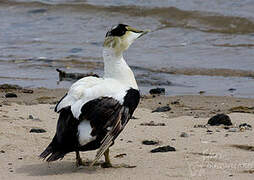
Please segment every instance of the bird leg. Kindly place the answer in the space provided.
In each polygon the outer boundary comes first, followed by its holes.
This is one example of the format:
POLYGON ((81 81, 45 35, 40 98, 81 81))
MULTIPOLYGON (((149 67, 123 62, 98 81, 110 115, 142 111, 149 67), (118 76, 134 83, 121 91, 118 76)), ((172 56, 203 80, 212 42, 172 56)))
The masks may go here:
POLYGON ((79 151, 76 151, 76 166, 78 167, 82 165, 83 165, 82 160, 80 156, 79 151))
POLYGON ((109 154, 109 147, 104 153, 105 158, 105 162, 101 165, 103 168, 108 168, 113 167, 110 161, 109 154))
POLYGON ((101 164, 101 167, 104 168, 134 168, 137 166, 133 166, 125 164, 119 164, 115 165, 117 164, 112 165, 110 161, 109 154, 109 149, 107 149, 104 154, 105 158, 105 162, 101 164))

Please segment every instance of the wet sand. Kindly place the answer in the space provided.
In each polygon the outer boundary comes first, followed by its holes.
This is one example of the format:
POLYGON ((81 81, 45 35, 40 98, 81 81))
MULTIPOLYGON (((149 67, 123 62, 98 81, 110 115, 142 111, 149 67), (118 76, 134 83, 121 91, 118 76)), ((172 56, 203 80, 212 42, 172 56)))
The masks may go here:
MULTIPOLYGON (((235 98, 231 97, 183 96, 168 97, 147 95, 143 97, 141 103, 133 116, 136 118, 130 121, 126 128, 118 138, 115 144, 111 149, 111 156, 113 164, 118 164, 123 163, 135 166, 134 168, 116 168, 104 169, 98 166, 91 168, 85 166, 78 168, 75 167, 75 153, 68 154, 63 160, 48 164, 38 159, 38 155, 42 152, 51 140, 54 134, 58 115, 53 110, 55 104, 60 97, 66 93, 66 89, 56 89, 52 90, 42 88, 38 89, 34 89, 32 94, 22 92, 22 89, 16 90, 7 90, 16 94, 18 98, 4 98, 5 93, 3 89, 0 95, 0 132, 1 136, 0 143, 0 179, 68 179, 72 178, 79 179, 193 179, 253 179, 254 166, 253 151, 253 130, 239 130, 238 125, 242 123, 247 123, 253 126, 254 115, 253 112, 254 103, 253 99, 235 98), (231 128, 232 132, 222 126, 202 128, 202 126, 197 126, 206 124, 209 117, 222 112, 229 114, 233 124, 231 128), (175 147, 176 151, 172 152, 150 153, 151 150, 158 147, 168 145, 175 147), (152 111, 159 107, 165 106, 168 104, 172 109, 166 112, 156 112, 152 113, 152 111), (31 128, 42 128, 47 131, 44 133, 30 133, 31 128), (152 140, 160 143, 156 145, 146 145, 142 144, 142 140, 152 140), (147 126, 141 125, 152 122, 156 123, 165 124, 164 126, 147 126), (182 132, 187 133, 186 137, 180 137, 182 132), (200 128, 194 128, 195 125, 200 128)), ((95 155, 95 151, 81 153, 83 160, 92 160, 95 155)))

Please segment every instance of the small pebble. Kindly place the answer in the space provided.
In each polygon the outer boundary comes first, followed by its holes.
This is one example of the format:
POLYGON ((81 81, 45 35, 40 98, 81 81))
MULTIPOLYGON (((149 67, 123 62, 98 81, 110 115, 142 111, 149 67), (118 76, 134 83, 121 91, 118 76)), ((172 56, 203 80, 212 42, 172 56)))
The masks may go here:
POLYGON ((40 122, 43 121, 38 118, 34 118, 33 121, 38 121, 40 122))
POLYGON ((176 151, 176 149, 175 148, 168 145, 169 146, 164 146, 156 148, 150 151, 152 153, 163 152, 176 151))
POLYGON ((5 96, 7 98, 17 98, 17 95, 14 93, 6 93, 5 96))
POLYGON ((119 154, 115 156, 113 157, 115 158, 123 158, 123 157, 128 155, 125 153, 121 153, 123 154, 119 154))
POLYGON ((139 119, 137 117, 133 116, 132 115, 131 119, 139 119))
POLYGON ((180 135, 180 137, 189 137, 189 136, 186 132, 182 132, 180 135))
POLYGON ((25 93, 32 94, 33 92, 33 90, 27 89, 22 89, 22 92, 25 93))
POLYGON ((199 91, 199 94, 203 94, 207 91, 199 91))
POLYGON ((156 145, 160 143, 157 141, 149 140, 145 140, 141 142, 143 143, 141 144, 148 145, 156 145))
POLYGON ((227 131, 230 132, 237 132, 238 130, 238 128, 231 128, 227 131))
POLYGON ((194 125, 194 128, 207 128, 207 125, 197 124, 199 125, 194 125))
POLYGON ((171 110, 171 109, 168 105, 166 106, 159 107, 152 111, 152 113, 157 112, 166 112, 171 110))
POLYGON ((214 132, 210 130, 205 131, 209 134, 212 134, 214 132))
POLYGON ((150 89, 149 93, 152 94, 165 94, 165 88, 153 88, 155 89, 150 89))
POLYGON ((0 153, 5 153, 5 151, 4 150, 0 150, 0 153))
POLYGON ((31 115, 29 115, 28 119, 33 119, 35 118, 31 115))
POLYGON ((173 105, 179 105, 181 103, 178 101, 174 101, 170 103, 173 105))
POLYGON ((237 90, 234 88, 230 88, 229 87, 228 91, 232 92, 237 90))
POLYGON ((246 123, 243 123, 239 125, 239 128, 244 128, 246 130, 252 130, 252 126, 251 125, 246 123))
POLYGON ((32 128, 30 131, 30 133, 45 133, 47 131, 41 128, 32 128))
POLYGON ((27 12, 30 14, 32 14, 44 13, 48 10, 47 9, 41 8, 40 9, 36 9, 30 10, 27 12))
POLYGON ((164 123, 156 123, 153 121, 151 121, 147 123, 142 123, 139 125, 144 126, 166 126, 166 124, 164 123))

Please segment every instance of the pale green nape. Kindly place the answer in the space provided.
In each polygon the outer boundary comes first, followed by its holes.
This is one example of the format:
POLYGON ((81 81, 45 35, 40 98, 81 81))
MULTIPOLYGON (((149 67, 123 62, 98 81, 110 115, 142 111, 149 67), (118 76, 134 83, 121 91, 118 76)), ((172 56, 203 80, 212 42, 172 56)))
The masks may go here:
POLYGON ((116 54, 116 55, 120 55, 123 51, 127 50, 128 48, 131 43, 132 42, 128 42, 128 36, 131 34, 129 33, 131 32, 127 31, 126 32, 123 36, 117 37, 119 36, 112 36, 106 37, 104 42, 103 47, 110 48, 114 49, 114 50, 116 54))

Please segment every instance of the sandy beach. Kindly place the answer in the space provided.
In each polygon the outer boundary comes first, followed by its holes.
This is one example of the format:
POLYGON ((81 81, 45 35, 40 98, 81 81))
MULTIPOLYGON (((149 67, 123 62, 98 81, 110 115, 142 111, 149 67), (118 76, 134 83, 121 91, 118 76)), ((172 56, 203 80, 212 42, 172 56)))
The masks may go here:
MULTIPOLYGON (((254 126, 254 116, 253 111, 254 103, 253 99, 247 99, 230 97, 194 96, 176 96, 172 97, 145 95, 141 102, 132 119, 116 141, 110 152, 113 164, 129 164, 134 168, 112 168, 106 169, 96 166, 91 168, 87 166, 75 167, 75 153, 70 153, 62 160, 48 164, 37 157, 50 142, 54 134, 58 115, 53 110, 55 104, 60 97, 66 93, 66 89, 55 89, 51 90, 43 88, 33 89, 33 93, 19 89, 1 90, 0 107, 0 179, 68 179, 72 178, 79 179, 193 179, 253 179, 254 165, 253 151, 254 147, 253 133, 252 129, 239 129, 238 125, 245 123, 254 126), (206 126, 208 119, 218 113, 227 113, 231 118, 233 125, 228 128, 221 126, 206 126), (149 151, 162 146, 169 146, 174 147, 176 151, 152 153, 149 151), (169 106, 171 109, 165 112, 153 112, 157 107, 169 106), (47 132, 41 133, 30 133, 32 128, 42 128, 47 132), (17 98, 7 98, 3 97, 10 92, 17 94, 17 98), (155 145, 146 145, 141 142, 145 140, 154 141, 155 145)), ((84 161, 93 160, 96 151, 80 153, 84 161)))

